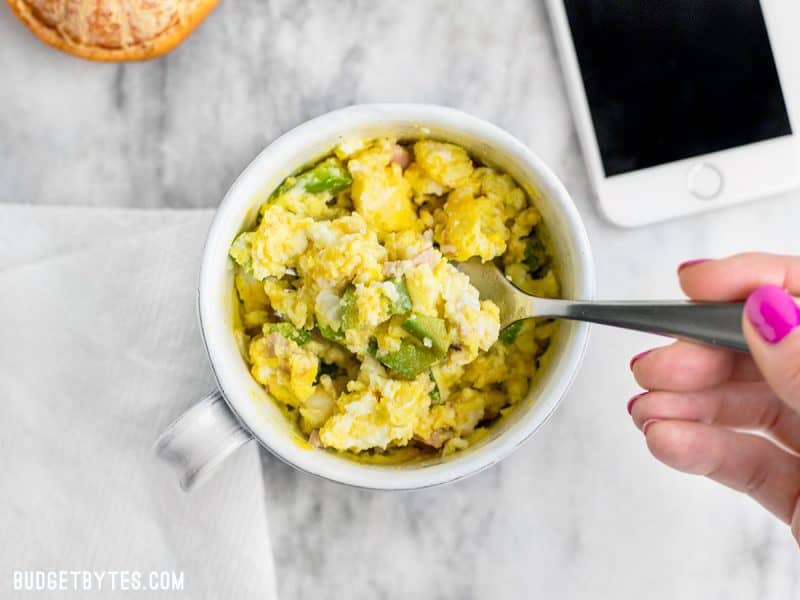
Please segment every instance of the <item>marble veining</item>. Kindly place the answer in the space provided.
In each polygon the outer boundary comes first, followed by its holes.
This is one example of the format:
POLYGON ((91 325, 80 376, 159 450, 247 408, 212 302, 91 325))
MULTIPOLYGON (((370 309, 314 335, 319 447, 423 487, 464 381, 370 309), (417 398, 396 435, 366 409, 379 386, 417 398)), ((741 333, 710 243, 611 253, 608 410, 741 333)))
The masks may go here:
MULTIPOLYGON (((62 55, 38 43, 6 10, 0 9, 0 202, 187 208, 215 206, 239 171, 264 145, 284 131, 322 112, 357 102, 412 101, 448 104, 495 122, 532 147, 566 183, 584 217, 597 259, 600 296, 627 298, 678 297, 673 267, 686 258, 720 255, 751 248, 800 253, 795 224, 800 220, 800 195, 796 192, 766 201, 628 232, 605 223, 594 210, 542 1, 532 0, 280 1, 223 0, 217 10, 180 48, 160 61, 119 65, 93 64, 62 55)), ((351 489, 302 475, 264 453, 262 458, 267 504, 281 597, 424 598, 619 598, 788 599, 800 596, 798 553, 788 531, 749 500, 704 480, 675 473, 652 459, 624 409, 636 387, 627 369, 627 357, 661 339, 595 328, 581 375, 553 419, 508 461, 464 482, 418 493, 387 494, 351 489)))

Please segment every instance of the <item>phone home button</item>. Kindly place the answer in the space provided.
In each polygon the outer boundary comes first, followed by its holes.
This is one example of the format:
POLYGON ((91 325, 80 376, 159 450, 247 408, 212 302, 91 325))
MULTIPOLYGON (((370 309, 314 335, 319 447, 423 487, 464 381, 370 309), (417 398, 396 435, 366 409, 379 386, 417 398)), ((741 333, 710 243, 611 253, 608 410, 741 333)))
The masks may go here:
POLYGON ((711 199, 717 196, 722 191, 723 185, 723 176, 719 169, 708 163, 700 163, 693 166, 688 173, 688 187, 690 192, 696 197, 703 200, 711 199))

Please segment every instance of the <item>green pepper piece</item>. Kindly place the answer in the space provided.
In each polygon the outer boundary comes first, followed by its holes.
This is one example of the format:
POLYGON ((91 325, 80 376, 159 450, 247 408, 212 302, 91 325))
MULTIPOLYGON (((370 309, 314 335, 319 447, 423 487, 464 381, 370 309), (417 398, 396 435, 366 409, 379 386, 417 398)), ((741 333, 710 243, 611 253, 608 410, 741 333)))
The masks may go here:
POLYGON ((336 158, 330 158, 295 176, 287 178, 277 191, 276 196, 295 190, 302 190, 313 194, 326 193, 334 195, 352 185, 352 179, 347 171, 336 158))
POLYGON ((392 314, 401 314, 412 310, 413 304, 407 288, 403 279, 401 278, 395 278, 390 281, 394 285, 397 292, 397 299, 390 302, 390 310, 392 314))
POLYGON ((234 261, 247 273, 252 275, 252 263, 251 244, 250 239, 252 234, 249 232, 245 232, 238 235, 233 242, 229 250, 229 254, 234 261))
POLYGON ((499 334, 498 339, 505 344, 512 344, 516 339, 521 331, 523 327, 524 321, 520 320, 513 323, 508 326, 502 330, 499 334))
POLYGON ((329 326, 318 324, 318 328, 320 333, 322 337, 330 341, 339 343, 344 340, 344 336, 343 332, 335 330, 329 326))
POLYGON ((264 335, 268 335, 272 333, 278 333, 284 336, 285 338, 293 341, 300 345, 307 343, 311 338, 311 334, 307 331, 296 328, 292 323, 286 322, 280 322, 276 323, 265 323, 262 328, 264 335))
POLYGON ((441 393, 433 373, 429 368, 429 377, 433 384, 433 389, 429 392, 429 396, 431 400, 431 406, 437 405, 442 403, 441 393))
POLYGON ((439 318, 416 313, 412 313, 402 324, 403 328, 421 341, 425 347, 430 349, 439 359, 446 354, 450 344, 450 341, 444 320, 439 318))
POLYGON ((340 331, 343 332, 347 330, 356 328, 358 324, 358 312, 355 297, 355 287, 351 285, 346 288, 341 299, 340 306, 340 331))
POLYGON ((550 258, 542 240, 537 236, 535 228, 531 231, 531 235, 527 238, 523 263, 528 267, 531 277, 538 279, 544 277, 550 264, 550 258))
POLYGON ((437 359, 432 351, 406 340, 402 340, 400 348, 397 351, 389 353, 379 358, 383 364, 403 377, 412 379, 435 363, 437 359))

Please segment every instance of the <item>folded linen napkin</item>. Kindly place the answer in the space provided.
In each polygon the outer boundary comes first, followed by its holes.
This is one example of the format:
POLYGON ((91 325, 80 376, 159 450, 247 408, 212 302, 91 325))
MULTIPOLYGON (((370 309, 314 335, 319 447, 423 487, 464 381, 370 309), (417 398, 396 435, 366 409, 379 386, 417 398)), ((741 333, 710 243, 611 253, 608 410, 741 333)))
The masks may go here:
MULTIPOLYGON (((0 590, 11 591, 26 583, 36 585, 31 572, 76 571, 107 572, 101 589, 97 580, 87 589, 81 575, 59 582, 57 598, 132 596, 111 571, 140 572, 138 585, 151 586, 150 571, 183 573, 183 589, 159 590, 153 596, 191 598, 275 598, 275 583, 256 444, 241 449, 211 482, 188 495, 180 490, 175 473, 153 455, 153 442, 170 421, 212 389, 213 382, 199 333, 195 307, 195 292, 202 244, 212 215, 210 211, 150 211, 12 206, 0 206, 0 467, 0 528, 5 542, 0 547, 0 590)), ((136 577, 128 575, 128 590, 136 577)))

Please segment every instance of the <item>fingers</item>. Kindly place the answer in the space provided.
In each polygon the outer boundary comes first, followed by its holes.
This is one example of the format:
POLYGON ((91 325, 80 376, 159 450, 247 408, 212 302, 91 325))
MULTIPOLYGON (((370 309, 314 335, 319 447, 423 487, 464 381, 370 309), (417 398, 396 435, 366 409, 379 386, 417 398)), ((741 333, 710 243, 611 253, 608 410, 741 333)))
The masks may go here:
POLYGON ((734 431, 713 425, 680 421, 657 421, 646 429, 647 444, 653 455, 662 462, 678 470, 694 474, 703 475, 734 489, 748 494, 776 516, 787 523, 792 523, 800 492, 800 459, 782 450, 764 438, 734 431))
POLYGON ((782 400, 796 411, 800 411, 800 308, 786 291, 776 286, 764 286, 752 293, 746 303, 742 326, 753 358, 767 382, 782 400))
POLYGON ((690 264, 684 263, 684 268, 679 268, 679 278, 682 289, 691 299, 713 301, 730 301, 743 299, 753 290, 764 285, 771 284, 786 288, 793 294, 800 294, 800 257, 786 256, 761 253, 745 253, 718 260, 709 260, 690 264))
POLYGON ((800 416, 780 400, 765 382, 734 383, 730 382, 707 390, 680 393, 667 391, 648 392, 636 398, 632 405, 631 414, 636 425, 640 430, 645 422, 653 420, 675 420, 699 422, 723 427, 763 431, 788 448, 800 453, 800 416))
POLYGON ((678 341, 670 345, 655 349, 637 357, 632 361, 631 368, 637 381, 643 388, 652 390, 693 391, 712 387, 731 379, 741 381, 751 381, 760 379, 760 373, 748 356, 726 350, 684 341, 678 341))
POLYGON ((751 356, 743 353, 734 352, 734 366, 732 370, 731 379, 733 381, 746 382, 763 381, 763 376, 751 356))
POLYGON ((767 439, 731 429, 752 429, 764 431, 790 450, 800 452, 800 311, 792 296, 800 294, 800 258, 765 254, 742 254, 725 259, 684 264, 679 270, 681 288, 693 299, 711 301, 731 301, 747 297, 742 320, 742 327, 751 352, 751 357, 680 341, 634 359, 631 364, 635 379, 649 391, 632 404, 633 421, 645 434, 649 448, 656 458, 678 470, 703 475, 734 489, 747 493, 771 512, 791 525, 794 536, 800 544, 800 457, 777 446, 767 439))

